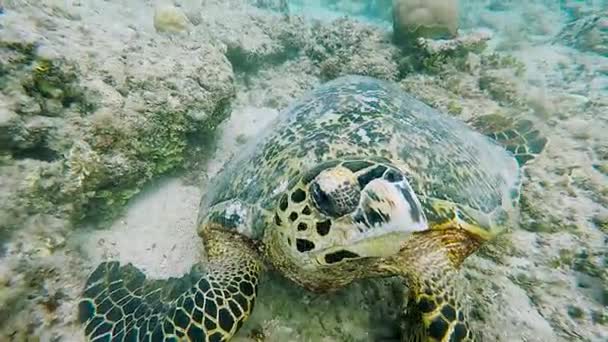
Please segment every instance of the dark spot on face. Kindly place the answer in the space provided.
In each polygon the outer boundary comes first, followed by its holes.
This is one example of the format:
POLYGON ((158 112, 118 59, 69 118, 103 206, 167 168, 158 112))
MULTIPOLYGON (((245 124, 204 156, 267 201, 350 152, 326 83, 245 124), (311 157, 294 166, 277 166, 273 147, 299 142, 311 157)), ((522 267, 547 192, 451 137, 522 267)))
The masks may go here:
POLYGON ((449 321, 452 321, 456 319, 456 313, 453 307, 448 305, 445 305, 441 310, 441 312, 445 318, 449 321))
POLYGON ((288 245, 291 246, 292 245, 292 241, 291 238, 287 238, 288 245))
POLYGON ((431 323, 429 327, 429 336, 430 336, 438 340, 441 340, 447 332, 448 328, 448 324, 440 317, 436 317, 431 323))
POLYGON ((361 188, 363 188, 373 180, 376 179, 381 178, 384 173, 387 169, 386 167, 380 165, 363 174, 358 177, 358 181, 361 188))
POLYGON ((390 217, 386 214, 380 211, 374 209, 366 208, 365 213, 365 215, 370 226, 381 225, 384 223, 389 221, 390 217))
POLYGON ((283 223, 282 222, 279 216, 277 215, 279 214, 275 214, 274 219, 276 225, 279 226, 283 223))
POLYGON ((421 218, 421 214, 417 207, 415 202, 410 191, 406 188, 400 187, 401 193, 408 203, 410 207, 410 214, 414 222, 420 222, 421 218))
POLYGON ((298 216, 299 215, 295 212, 292 212, 289 217, 290 221, 292 221, 292 222, 296 220, 297 220, 298 216))
POLYGON ((425 297, 424 297, 418 302, 418 306, 419 310, 425 313, 428 313, 433 311, 434 309, 435 311, 436 306, 434 302, 425 297))
POLYGON ((361 211, 357 211, 356 215, 354 217, 354 222, 359 223, 361 223, 367 226, 368 225, 362 212, 361 211))
POLYGON ((305 252, 309 251, 315 248, 315 247, 314 243, 308 240, 304 239, 296 239, 296 247, 298 251, 302 253, 305 252))
POLYGON ((306 223, 302 222, 300 222, 297 227, 298 232, 299 231, 303 231, 307 230, 308 227, 306 223))
POLYGON ((359 256, 358 254, 345 250, 342 250, 335 252, 325 255, 325 259, 326 263, 331 264, 336 263, 348 258, 352 259, 353 258, 358 258, 359 256))
POLYGON ((464 315, 462 311, 459 311, 458 314, 458 320, 461 322, 465 321, 464 320, 464 315))
POLYGON ((299 203, 305 200, 306 198, 306 194, 303 190, 299 189, 297 189, 291 194, 291 198, 294 203, 299 203))
POLYGON ((465 326, 463 324, 459 323, 454 327, 454 330, 450 338, 450 342, 458 342, 464 340, 467 334, 467 330, 465 326))
POLYGON ((384 177, 386 180, 392 183, 397 182, 399 182, 403 180, 403 176, 397 171, 392 169, 390 169, 385 173, 384 177))
POLYGON ((331 220, 324 220, 326 221, 317 222, 316 225, 316 230, 319 235, 324 236, 328 234, 330 230, 331 226, 331 220))
POLYGON ((305 206, 302 211, 302 214, 305 215, 309 215, 311 214, 311 210, 309 206, 305 206))
POLYGON ((287 209, 288 205, 288 199, 286 194, 284 194, 280 199, 279 203, 279 207, 281 211, 285 211, 287 209))

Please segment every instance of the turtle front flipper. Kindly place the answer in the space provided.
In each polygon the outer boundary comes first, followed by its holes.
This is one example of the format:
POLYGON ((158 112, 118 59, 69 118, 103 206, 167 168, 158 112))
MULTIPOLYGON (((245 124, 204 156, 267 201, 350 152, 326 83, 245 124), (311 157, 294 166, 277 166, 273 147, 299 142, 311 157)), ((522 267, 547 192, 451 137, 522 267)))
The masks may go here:
POLYGON ((410 342, 421 342, 474 341, 473 333, 470 329, 466 318, 467 313, 461 302, 462 295, 456 286, 459 266, 466 257, 478 249, 482 241, 477 237, 462 229, 440 229, 413 233, 411 238, 405 242, 399 254, 383 261, 383 268, 391 273, 401 275, 408 289, 408 296, 402 322, 403 336, 403 341, 410 342))
POLYGON ((496 114, 491 114, 482 116, 470 121, 469 124, 487 136, 493 139, 514 155, 520 166, 522 166, 542 152, 548 142, 547 138, 541 135, 540 131, 536 128, 531 120, 511 118, 496 114))
POLYGON ((211 230, 206 233, 206 242, 208 261, 205 265, 195 266, 190 273, 180 278, 172 278, 164 280, 150 280, 139 270, 130 264, 121 267, 118 262, 105 262, 99 265, 87 280, 82 299, 79 304, 79 321, 85 325, 86 341, 227 341, 234 335, 251 313, 257 291, 258 276, 262 266, 255 249, 247 238, 231 232, 211 230))

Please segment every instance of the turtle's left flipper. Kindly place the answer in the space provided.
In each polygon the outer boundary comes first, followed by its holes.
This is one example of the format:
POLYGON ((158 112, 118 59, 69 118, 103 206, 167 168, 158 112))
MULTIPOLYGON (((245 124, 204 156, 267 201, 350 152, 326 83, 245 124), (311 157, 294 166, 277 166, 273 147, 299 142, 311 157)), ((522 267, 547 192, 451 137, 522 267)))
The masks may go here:
POLYGON ((413 233, 411 239, 405 243, 399 254, 386 260, 386 264, 392 274, 401 274, 408 289, 407 305, 405 309, 402 324, 403 341, 410 342, 453 341, 474 341, 473 334, 468 325, 466 312, 461 301, 462 295, 456 286, 458 269, 463 260, 480 246, 481 241, 464 230, 460 229, 446 229, 442 230, 431 230, 413 233))
POLYGON ((547 138, 541 135, 540 131, 536 128, 531 120, 525 119, 516 119, 496 114, 491 114, 476 118, 468 122, 472 126, 480 132, 493 139, 514 155, 520 166, 535 158, 539 154, 543 151, 547 143, 547 138))
POLYGON ((172 278, 164 280, 150 280, 139 270, 130 264, 120 267, 118 262, 105 262, 99 265, 87 281, 82 299, 79 304, 78 319, 85 327, 85 340, 90 341, 227 341, 233 336, 250 314, 253 307, 256 294, 260 264, 255 248, 244 237, 230 232, 214 231, 207 234, 208 264, 201 265, 202 271, 195 268, 188 274, 180 278, 172 278))

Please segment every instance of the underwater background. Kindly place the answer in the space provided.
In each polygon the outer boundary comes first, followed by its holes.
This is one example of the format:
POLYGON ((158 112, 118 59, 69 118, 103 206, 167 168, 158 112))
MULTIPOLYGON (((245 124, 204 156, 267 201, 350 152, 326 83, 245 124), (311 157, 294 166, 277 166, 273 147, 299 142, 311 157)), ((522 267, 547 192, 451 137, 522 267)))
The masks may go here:
MULTIPOLYGON (((392 80, 427 104, 464 121, 491 114, 524 117, 537 123, 550 144, 526 171, 522 192, 520 226, 490 243, 463 264, 459 286, 465 287, 474 330, 480 331, 484 341, 608 341, 608 1, 389 0, 186 0, 182 1, 72 0, 0 0, 0 341, 84 341, 82 328, 77 322, 77 303, 87 276, 101 260, 111 259, 132 263, 154 279, 182 275, 201 258, 201 243, 194 227, 201 193, 226 162, 297 98, 322 83, 350 73, 392 80)), ((398 341, 402 285, 392 279, 361 281, 331 295, 312 294, 272 273, 264 277, 253 315, 236 336, 237 341, 398 341)))

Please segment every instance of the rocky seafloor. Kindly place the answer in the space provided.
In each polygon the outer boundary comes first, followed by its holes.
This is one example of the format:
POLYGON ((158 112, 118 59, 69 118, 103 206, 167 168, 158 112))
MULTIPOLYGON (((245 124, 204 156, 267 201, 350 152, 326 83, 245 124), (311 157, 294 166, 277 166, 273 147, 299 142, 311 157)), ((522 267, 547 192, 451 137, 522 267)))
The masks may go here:
MULTIPOLYGON (((467 1, 462 16, 463 40, 473 36, 474 44, 446 53, 434 49, 431 41, 424 53, 412 54, 393 44, 386 27, 352 18, 314 19, 285 7, 285 1, 174 1, 176 7, 149 1, 54 1, 0 0, 0 147, 0 341, 81 341, 83 332, 76 322, 76 304, 86 276, 104 258, 132 262, 152 277, 174 276, 187 271, 198 259, 201 247, 193 226, 200 193, 222 164, 294 99, 321 82, 353 72, 396 81, 426 103, 464 120, 488 114, 522 115, 538 123, 549 142, 545 151, 526 171, 522 202, 521 224, 466 260, 460 285, 468 291, 474 326, 486 341, 604 341, 608 339, 608 23, 606 13, 577 3, 559 8, 553 1, 530 1, 524 5, 506 1, 467 1)), ((398 341, 397 317, 402 289, 394 280, 360 282, 335 294, 313 295, 274 275, 267 275, 253 315, 238 335, 237 340, 296 341, 398 341)), ((357 16, 369 13, 371 6, 350 6, 348 1, 326 1, 327 9, 357 16)), ((386 11, 376 10, 376 20, 387 19, 386 11)))

